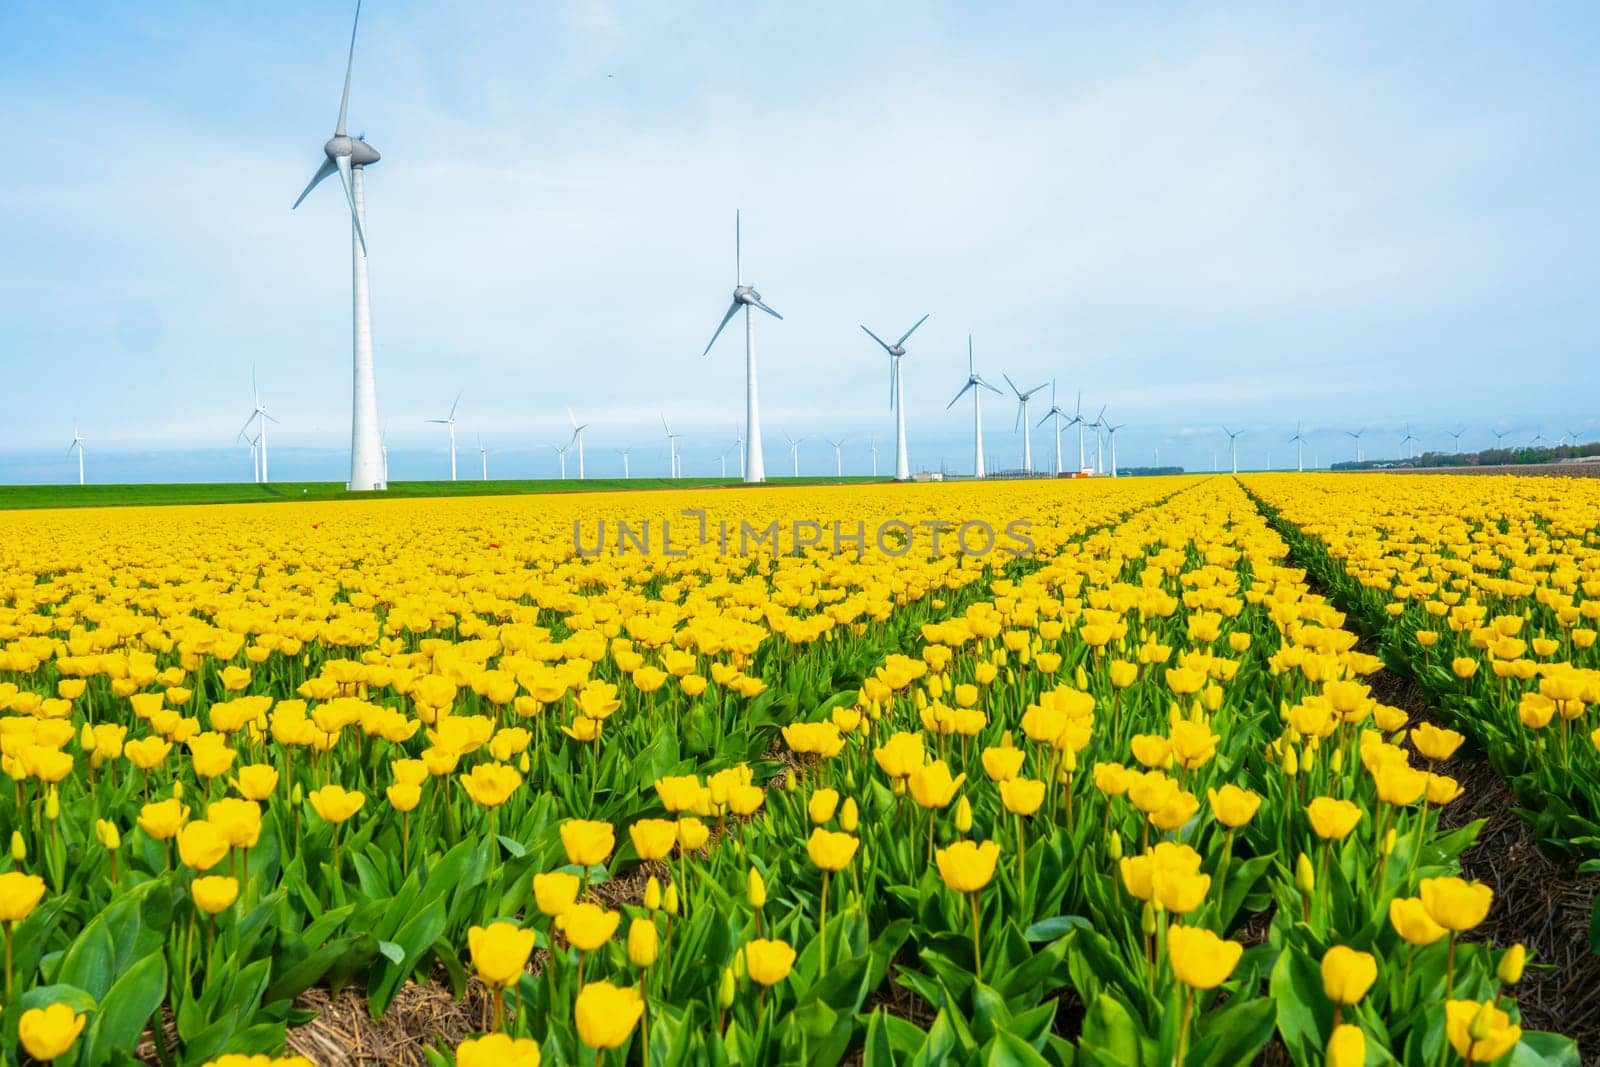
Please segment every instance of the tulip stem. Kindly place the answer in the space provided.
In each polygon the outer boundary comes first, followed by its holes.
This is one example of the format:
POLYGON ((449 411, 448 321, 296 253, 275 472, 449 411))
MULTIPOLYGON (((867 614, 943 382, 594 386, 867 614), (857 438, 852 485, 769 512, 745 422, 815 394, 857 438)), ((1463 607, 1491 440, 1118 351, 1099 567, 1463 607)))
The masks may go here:
POLYGON ((820 975, 826 975, 827 969, 827 904, 829 877, 829 873, 825 868, 822 873, 822 889, 820 903, 819 938, 820 942, 819 947, 820 975))
POLYGON ((1177 1046, 1175 1060, 1176 1067, 1182 1067, 1187 1040, 1195 993, 1192 988, 1186 988, 1180 1020, 1180 1027, 1177 1039, 1177 1046))
POLYGON ((1027 887, 1025 869, 1025 850, 1026 846, 1024 834, 1023 817, 1019 812, 1015 817, 1016 821, 1018 872, 1018 892, 1026 911, 1027 887))
POLYGON ((974 954, 974 970, 975 978, 981 983, 982 977, 982 966, 980 936, 981 919, 977 893, 973 892, 968 894, 972 920, 972 934, 974 954))
POLYGON ((5 1002, 8 1007, 12 1001, 13 987, 13 938, 14 922, 7 922, 0 925, 4 929, 5 955, 5 1002))
POLYGON ((1447 965, 1445 989, 1445 997, 1447 1001, 1453 995, 1453 981, 1455 962, 1455 952, 1457 935, 1455 931, 1451 931, 1449 935, 1447 955, 1447 965))

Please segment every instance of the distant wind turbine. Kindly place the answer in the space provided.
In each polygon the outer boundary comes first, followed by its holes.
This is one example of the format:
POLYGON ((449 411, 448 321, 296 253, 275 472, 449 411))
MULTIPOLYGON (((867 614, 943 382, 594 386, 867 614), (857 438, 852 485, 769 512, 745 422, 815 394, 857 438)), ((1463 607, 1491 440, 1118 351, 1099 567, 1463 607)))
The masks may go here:
POLYGON ((1297 420, 1297 426, 1295 434, 1288 441, 1297 445, 1297 469, 1299 473, 1304 473, 1303 458, 1303 451, 1304 439, 1300 423, 1297 420))
POLYGON ((1232 471, 1235 476, 1238 472, 1237 466, 1236 439, 1245 431, 1230 431, 1224 425, 1223 429, 1225 434, 1229 437, 1230 445, 1230 456, 1232 471))
POLYGON ((754 287, 745 285, 742 279, 742 221, 740 212, 736 211, 736 285, 729 308, 703 353, 708 354, 723 329, 742 307, 745 313, 746 353, 746 422, 749 432, 744 478, 746 482, 761 482, 765 480, 760 424, 757 371, 751 308, 757 308, 780 320, 782 316, 763 302, 760 294, 754 287))
POLYGON ((67 451, 69 457, 75 449, 78 454, 78 484, 81 486, 85 484, 84 467, 84 449, 85 439, 81 434, 77 425, 75 423, 73 439, 67 451))
POLYGON ((261 480, 259 453, 261 435, 259 431, 255 436, 244 438, 249 446, 252 468, 252 476, 254 484, 260 484, 261 480))
POLYGON ((792 462, 793 476, 798 478, 798 445, 809 438, 803 436, 797 439, 792 437, 785 431, 784 436, 788 443, 792 462))
POLYGON ((1127 425, 1126 423, 1113 425, 1108 424, 1106 428, 1108 433, 1111 455, 1110 477, 1118 478, 1118 468, 1116 454, 1116 443, 1115 436, 1116 432, 1127 425))
POLYGON ((841 452, 842 444, 848 439, 842 438, 836 441, 827 438, 827 442, 834 448, 836 461, 836 477, 842 477, 842 457, 841 452))
POLYGON ((661 418, 669 448, 669 478, 675 479, 679 476, 677 446, 677 440, 684 435, 673 433, 667 423, 663 413, 661 418))
POLYGON ((544 446, 553 450, 558 456, 560 464, 560 480, 566 480, 566 457, 574 442, 574 438, 569 438, 564 444, 558 445, 548 445, 544 446))
POLYGON ((258 450, 259 464, 257 482, 268 483, 267 430, 266 422, 278 422, 268 414, 267 410, 261 402, 256 382, 255 368, 252 366, 252 385, 253 407, 238 435, 243 440, 253 421, 258 424, 257 439, 259 443, 258 450))
POLYGON ((375 382, 365 228, 363 184, 364 168, 380 160, 379 152, 366 143, 363 137, 349 138, 346 126, 356 32, 359 25, 360 4, 358 0, 350 41, 344 85, 334 136, 324 144, 325 159, 292 207, 297 207, 318 184, 337 171, 351 212, 352 224, 353 293, 353 387, 350 491, 367 491, 385 488, 375 382))
POLYGON ((891 367, 889 403, 896 416, 896 481, 907 481, 910 476, 906 442, 901 361, 906 354, 905 343, 930 315, 926 314, 892 344, 885 342, 863 324, 861 328, 886 351, 890 359, 891 367))
POLYGON ((569 419, 574 428, 574 440, 576 444, 578 464, 578 480, 585 480, 583 439, 582 435, 588 424, 579 424, 569 407, 569 419))
POLYGON ((631 451, 631 445, 622 449, 614 450, 622 457, 623 465, 623 476, 624 480, 630 479, 629 458, 631 451))
POLYGON ((1355 459, 1358 464, 1363 461, 1363 455, 1360 442, 1361 438, 1365 432, 1365 427, 1356 431, 1345 431, 1346 435, 1354 438, 1356 452, 1355 459))
POLYGON ((984 457, 981 412, 981 389, 988 389, 998 395, 1003 395, 1001 391, 986 381, 975 371, 973 352, 972 335, 969 333, 969 375, 964 385, 947 406, 947 411, 969 391, 973 392, 974 404, 975 447, 974 477, 980 479, 986 476, 984 457))
POLYGON ((1032 474, 1031 433, 1032 425, 1028 420, 1027 408, 1031 397, 1042 391, 1048 383, 1042 383, 1033 389, 1024 392, 1018 388, 1008 375, 1002 374, 1018 401, 1018 409, 1014 425, 1014 433, 1020 427, 1023 433, 1022 471, 1026 474, 1032 474))
MULTIPOLYGON (((1054 419, 1053 435, 1054 439, 1054 474, 1059 477, 1063 472, 1060 434, 1062 418, 1069 416, 1056 404, 1055 389, 1055 382, 1053 378, 1051 382, 1051 407, 1037 425, 1041 426, 1047 421, 1054 419)), ((1069 417, 1069 427, 1074 420, 1069 417)))
POLYGON ((1402 440, 1402 445, 1404 452, 1404 458, 1409 459, 1413 458, 1416 451, 1414 448, 1405 447, 1421 440, 1415 436, 1410 427, 1409 423, 1406 423, 1406 433, 1402 440))
POLYGON ((455 414, 461 396, 459 392, 457 397, 453 403, 448 416, 442 419, 426 419, 427 423, 445 425, 448 429, 450 441, 450 460, 451 482, 457 481, 456 421, 455 414))
POLYGON ((878 474, 878 451, 875 441, 875 435, 869 435, 869 448, 872 460, 872 474, 875 478, 878 474))
POLYGON ((1495 436, 1498 448, 1502 447, 1502 442, 1505 437, 1510 435, 1510 431, 1505 431, 1495 430, 1491 433, 1495 436))
POLYGON ((1095 420, 1088 425, 1096 431, 1096 453, 1095 474, 1101 474, 1105 472, 1103 460, 1103 432, 1105 427, 1104 416, 1107 407, 1103 405, 1095 420))
POLYGON ((387 440, 387 426, 386 424, 380 434, 380 448, 382 475, 385 486, 387 486, 389 479, 389 470, 387 440))
POLYGON ((480 458, 482 467, 481 480, 487 481, 487 451, 483 445, 481 435, 479 435, 477 441, 480 458))
POLYGON ((1455 431, 1448 432, 1448 435, 1452 437, 1453 441, 1453 454, 1460 454, 1460 449, 1459 442, 1462 435, 1466 432, 1466 428, 1463 427, 1455 431))
POLYGON ((739 476, 742 481, 745 476, 745 461, 744 440, 742 428, 740 424, 736 421, 735 432, 735 445, 738 457, 739 471, 739 476))

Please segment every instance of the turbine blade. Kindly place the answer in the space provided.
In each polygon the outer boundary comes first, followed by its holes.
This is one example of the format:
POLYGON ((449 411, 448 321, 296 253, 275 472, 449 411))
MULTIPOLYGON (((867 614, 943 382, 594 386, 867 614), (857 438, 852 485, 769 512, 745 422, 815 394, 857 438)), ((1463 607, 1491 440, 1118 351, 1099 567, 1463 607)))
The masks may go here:
POLYGON ((317 170, 308 184, 292 206, 291 210, 297 208, 316 186, 329 176, 334 173, 337 168, 332 158, 325 157, 323 162, 317 170))
POLYGON ((1020 428, 1022 417, 1022 406, 1019 402, 1019 406, 1014 421, 1013 432, 1015 433, 1020 428))
POLYGON ((736 285, 742 284, 742 213, 736 208, 736 285))
POLYGON ((461 397, 462 393, 458 391, 458 395, 453 404, 447 421, 453 421, 455 413, 461 397))
POLYGON ((899 360, 896 358, 891 358, 891 374, 889 386, 889 406, 890 410, 894 410, 896 401, 896 388, 899 378, 899 360))
POLYGON ((361 247, 364 257, 367 253, 367 247, 365 242, 364 231, 353 197, 351 165, 349 156, 338 156, 336 164, 352 214, 352 219, 361 247))
POLYGON ((1052 406, 1052 410, 1046 413, 1042 419, 1036 424, 1036 427, 1044 425, 1044 423, 1048 421, 1054 416, 1059 413, 1052 406))
POLYGON ((1003 372, 1002 376, 1009 386, 1019 399, 1021 399, 1022 395, 1008 375, 1003 372))
POLYGON ((986 381, 978 377, 977 383, 995 393, 1003 396, 1003 392, 986 381))
POLYGON ((741 303, 735 299, 731 303, 729 308, 702 354, 706 355, 714 345, 720 334, 739 309, 741 303))
POLYGON ((918 328, 930 317, 926 314, 901 336, 896 343, 898 345, 903 345, 918 328))
POLYGON ((756 301, 754 305, 777 319, 782 320, 783 316, 761 301, 756 301))
POLYGON ((892 355, 891 346, 885 342, 872 331, 864 325, 860 327, 888 353, 892 355))
POLYGON ((359 21, 361 0, 358 0, 353 25, 347 60, 347 68, 336 129, 336 136, 346 136, 346 126, 347 110, 353 63, 353 55, 359 21))
POLYGON ((974 382, 969 380, 947 406, 947 411, 968 392, 974 386, 974 382))
POLYGON ((264 409, 260 411, 260 415, 265 419, 278 424, 279 420, 269 414, 264 409))

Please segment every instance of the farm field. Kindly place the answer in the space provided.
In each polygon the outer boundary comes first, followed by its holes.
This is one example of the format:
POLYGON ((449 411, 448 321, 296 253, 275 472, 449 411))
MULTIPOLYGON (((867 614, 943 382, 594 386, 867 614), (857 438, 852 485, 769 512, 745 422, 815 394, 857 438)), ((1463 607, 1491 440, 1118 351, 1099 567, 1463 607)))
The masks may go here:
POLYGON ((354 1001, 375 1020, 423 996, 456 1006, 384 1058, 409 1063, 1312 1064, 1595 1062, 1594 945, 1561 955, 1488 880, 1477 791, 1515 796, 1526 829, 1581 890, 1600 853, 1600 486, 1547 479, 1268 474, 901 486, 832 484, 376 500, 0 511, 0 843, 0 925, 7 951, 0 1046, 60 1064, 245 1064, 235 1053, 339 1062, 315 1010, 354 1001), (1454 773, 1481 752, 1482 773, 1454 773))

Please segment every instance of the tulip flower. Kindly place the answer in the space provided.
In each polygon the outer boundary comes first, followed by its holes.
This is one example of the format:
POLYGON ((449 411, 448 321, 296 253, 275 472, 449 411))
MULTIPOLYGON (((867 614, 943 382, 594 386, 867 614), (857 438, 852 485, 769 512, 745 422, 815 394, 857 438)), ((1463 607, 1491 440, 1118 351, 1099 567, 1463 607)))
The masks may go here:
POLYGON ((531 1038, 514 1038, 499 1032, 465 1040, 455 1049, 455 1061, 458 1067, 541 1067, 541 1054, 538 1043, 531 1038))
POLYGON ((1371 954, 1340 945, 1332 947, 1324 954, 1320 967, 1325 996, 1334 1004, 1334 1028, 1339 1028, 1343 1007, 1357 1003, 1367 993, 1377 976, 1377 962, 1371 954))
POLYGON ((560 825, 559 832, 569 862, 586 868, 605 863, 615 846, 614 830, 611 823, 580 819, 568 819, 560 825))
POLYGON ((1176 1061, 1182 1063, 1196 991, 1213 990, 1229 977, 1238 964, 1244 948, 1238 943, 1220 938, 1209 930, 1174 924, 1167 931, 1167 951, 1174 975, 1185 987, 1176 1061))
POLYGON ((937 867, 947 888, 967 895, 971 912, 974 956, 974 974, 981 982, 982 972, 981 941, 981 913, 977 893, 991 881, 999 854, 999 845, 992 841, 986 841, 980 845, 965 839, 936 852, 937 867))
POLYGON ((1449 932, 1445 990, 1447 995, 1453 991, 1453 982, 1456 941, 1460 933, 1470 931, 1482 923, 1487 915, 1493 900, 1493 890, 1485 884, 1466 881, 1457 877, 1424 878, 1419 885, 1419 892, 1424 907, 1431 918, 1449 932))
POLYGON ((1446 1002, 1446 1034, 1451 1045, 1466 1063, 1491 1062, 1503 1056, 1518 1044, 1522 1035, 1521 1027, 1510 1022, 1509 1015, 1495 1005, 1494 1001, 1481 1001, 1451 999, 1446 1002))
POLYGON ((661 860, 669 855, 677 842, 678 828, 676 821, 661 819, 648 818, 636 821, 629 828, 629 835, 639 859, 645 861, 661 860))
POLYGON ((820 972, 826 974, 827 958, 827 906, 829 879, 830 874, 842 870, 849 865, 859 845, 859 839, 849 834, 828 831, 815 827, 807 842, 808 852, 813 862, 822 872, 822 884, 819 905, 820 972))
POLYGON ((1325 1062, 1326 1067, 1363 1067, 1366 1055, 1365 1033, 1356 1025, 1345 1023, 1335 1026, 1327 1046, 1325 1062))
POLYGON ((191 885, 191 894, 195 904, 201 911, 213 916, 225 910, 232 905, 238 896, 239 884, 236 878, 219 876, 197 877, 191 885))
POLYGON ((617 987, 608 982, 602 981, 584 985, 577 996, 574 1008, 575 1021, 579 1036, 584 1045, 596 1051, 595 1062, 599 1063, 601 1051, 621 1047, 628 1039, 644 1013, 643 998, 635 987, 617 987))
POLYGON ((796 957, 796 950, 785 941, 757 939, 746 944, 744 951, 746 971, 752 979, 764 988, 774 985, 788 977, 796 957))
POLYGON ((33 1059, 46 1063, 63 1056, 72 1049, 85 1025, 86 1017, 65 1004, 57 1003, 42 1009, 36 1008, 23 1012, 18 1025, 18 1036, 23 1047, 33 1059))

